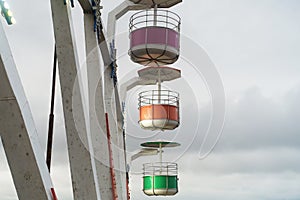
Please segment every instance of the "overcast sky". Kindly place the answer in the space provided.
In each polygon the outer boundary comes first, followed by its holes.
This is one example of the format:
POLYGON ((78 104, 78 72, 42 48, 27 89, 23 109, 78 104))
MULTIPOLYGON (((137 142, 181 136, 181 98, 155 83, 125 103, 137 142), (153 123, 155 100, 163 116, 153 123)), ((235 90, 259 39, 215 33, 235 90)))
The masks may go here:
MULTIPOLYGON (((127 103, 127 116, 128 147, 131 152, 138 148, 140 142, 159 138, 170 139, 182 143, 182 147, 172 151, 165 150, 165 160, 179 162, 179 193, 171 199, 190 200, 214 200, 218 199, 229 200, 295 200, 300 198, 300 110, 299 106, 300 96, 300 0, 184 0, 184 2, 171 9, 179 14, 182 19, 181 59, 172 66, 182 70, 182 79, 164 85, 164 87, 181 92, 181 126, 175 131, 155 134, 142 130, 138 126, 137 93, 151 88, 139 88, 128 94, 127 103), (212 101, 201 70, 211 62, 222 79, 226 97, 226 119, 221 139, 212 153, 206 159, 199 159, 199 155, 205 154, 211 145, 218 138, 216 134, 209 135, 204 148, 200 151, 210 118, 214 114, 211 105, 212 101), (196 57, 190 59, 190 54, 196 57), (197 57, 204 58, 200 61, 197 57)), ((34 117, 42 148, 46 148, 47 121, 49 112, 50 88, 54 40, 49 2, 36 0, 18 1, 7 0, 14 12, 17 24, 13 26, 4 25, 20 76, 34 117)), ((59 199, 72 200, 72 193, 60 94, 58 88, 55 112, 55 131, 52 176, 59 199)), ((118 38, 119 76, 121 82, 136 74, 136 70, 143 68, 129 61, 127 54, 128 42, 122 38, 128 39, 128 19, 132 13, 127 15, 118 22, 118 38)), ((3 200, 17 199, 16 194, 3 149, 1 145, 0 150, 0 195, 3 200)), ((142 193, 142 175, 137 173, 142 169, 142 163, 149 162, 149 158, 144 158, 132 164, 131 187, 132 199, 151 199, 142 193)), ((78 41, 78 48, 81 64, 84 60, 82 19, 80 7, 77 3, 73 10, 74 24, 78 41)), ((103 0, 104 9, 103 17, 105 22, 108 11, 120 3, 120 0, 111 1, 103 0)), ((150 157, 154 162, 157 157, 150 157)), ((159 196, 154 199, 164 199, 159 196)))

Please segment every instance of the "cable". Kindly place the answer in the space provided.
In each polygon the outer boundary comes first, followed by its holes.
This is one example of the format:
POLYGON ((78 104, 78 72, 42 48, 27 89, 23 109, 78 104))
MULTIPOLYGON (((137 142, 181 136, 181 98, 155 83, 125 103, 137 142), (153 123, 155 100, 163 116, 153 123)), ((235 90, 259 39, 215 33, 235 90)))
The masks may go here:
POLYGON ((55 94, 56 76, 57 63, 57 59, 56 46, 54 46, 54 56, 53 69, 52 82, 51 101, 49 118, 48 133, 47 148, 47 152, 46 161, 49 172, 50 172, 51 164, 52 149, 53 137, 53 132, 54 116, 54 112, 55 94))

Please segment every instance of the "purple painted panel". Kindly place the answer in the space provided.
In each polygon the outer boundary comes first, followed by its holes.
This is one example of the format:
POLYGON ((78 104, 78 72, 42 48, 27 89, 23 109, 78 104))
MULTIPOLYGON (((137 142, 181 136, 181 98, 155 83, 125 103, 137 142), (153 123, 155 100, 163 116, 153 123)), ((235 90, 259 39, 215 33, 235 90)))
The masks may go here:
POLYGON ((130 35, 131 42, 130 47, 134 47, 138 45, 149 44, 166 44, 174 48, 179 49, 179 33, 176 31, 168 28, 162 27, 147 27, 139 29, 138 29, 132 32, 130 35))

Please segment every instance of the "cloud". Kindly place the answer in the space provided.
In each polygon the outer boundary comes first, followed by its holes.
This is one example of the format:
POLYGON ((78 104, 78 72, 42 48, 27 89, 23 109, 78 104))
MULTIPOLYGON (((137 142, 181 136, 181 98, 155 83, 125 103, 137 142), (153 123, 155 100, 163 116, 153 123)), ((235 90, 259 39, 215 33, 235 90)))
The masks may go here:
POLYGON ((299 194, 298 189, 297 191, 299 180, 299 174, 294 173, 270 174, 243 174, 235 173, 237 174, 209 175, 202 174, 197 179, 193 178, 194 176, 191 172, 190 174, 186 174, 179 180, 188 179, 182 186, 181 192, 187 189, 183 198, 181 199, 199 199, 199 198, 211 200, 216 199, 232 200, 243 199, 247 200, 254 199, 294 199, 298 198, 299 194))
POLYGON ((243 174, 265 174, 287 173, 287 172, 294 173, 300 173, 299 165, 300 163, 300 159, 296 157, 300 151, 299 149, 289 148, 264 148, 266 149, 250 150, 246 150, 232 151, 212 153, 211 156, 203 160, 197 159, 197 154, 193 153, 187 154, 179 160, 181 172, 184 173, 188 173, 192 171, 199 171, 199 173, 220 175, 225 174, 234 174, 238 173, 243 174), (198 160, 195 162, 193 161, 198 160))
POLYGON ((300 143, 300 139, 299 135, 300 127, 297 119, 295 116, 300 116, 300 109, 294 104, 299 98, 299 89, 296 85, 296 92, 289 92, 282 97, 275 96, 269 97, 264 96, 259 88, 255 87, 250 88, 230 101, 228 107, 228 114, 222 140, 219 146, 221 150, 231 149, 260 148, 265 148, 277 146, 280 147, 298 147, 300 143))
POLYGON ((0 175, 1 173, 0 183, 1 187, 0 188, 1 199, 6 200, 15 200, 17 196, 16 191, 16 189, 14 188, 12 176, 9 170, 9 168, 5 154, 2 144, 2 142, 0 142, 0 175))
MULTIPOLYGON (((299 150, 291 149, 266 149, 254 151, 225 152, 214 153, 205 160, 197 160, 197 154, 189 154, 185 156, 178 162, 179 170, 179 193, 171 199, 206 199, 210 200, 219 199, 231 200, 244 199, 246 200, 251 199, 288 199, 290 200, 299 198, 299 189, 300 172, 298 168, 300 160, 295 158, 299 155, 299 150)), ((142 186, 142 175, 131 175, 133 195, 132 199, 151 199, 143 195, 141 190, 142 186)))

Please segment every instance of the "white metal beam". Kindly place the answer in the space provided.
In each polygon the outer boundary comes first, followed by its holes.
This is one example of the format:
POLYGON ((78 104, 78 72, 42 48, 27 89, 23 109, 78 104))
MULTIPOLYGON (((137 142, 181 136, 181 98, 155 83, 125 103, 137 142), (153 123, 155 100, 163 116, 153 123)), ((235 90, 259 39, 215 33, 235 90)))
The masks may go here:
POLYGON ((92 13, 93 11, 92 4, 91 0, 78 0, 82 8, 84 13, 92 13))
POLYGON ((63 1, 59 0, 51 0, 51 5, 53 21, 54 32, 57 51, 58 65, 63 105, 64 116, 66 129, 69 156, 71 171, 73 189, 74 199, 77 200, 88 199, 93 200, 98 199, 99 192, 97 186, 97 180, 95 176, 95 167, 92 158, 93 157, 90 138, 87 133, 86 125, 85 121, 83 103, 80 87, 80 78, 76 75, 80 76, 78 70, 79 66, 73 30, 73 24, 70 11, 70 5, 64 5, 63 1))
MULTIPOLYGON (((150 8, 152 6, 146 5, 136 4, 128 0, 126 0, 116 7, 111 11, 109 12, 108 17, 107 29, 107 33, 109 44, 113 46, 114 47, 115 32, 116 26, 116 21, 119 19, 129 11, 132 10, 138 10, 150 8)), ((115 106, 114 108, 116 113, 115 113, 117 120, 118 133, 123 132, 123 117, 122 108, 119 95, 118 86, 117 86, 113 88, 114 92, 114 97, 115 106)), ((113 59, 111 60, 115 60, 116 56, 116 49, 113 49, 113 52, 111 52, 113 59)), ((107 66, 106 70, 107 74, 106 75, 111 72, 109 68, 107 66)), ((124 137, 123 139, 119 139, 124 142, 124 137)), ((111 92, 110 96, 113 95, 111 92)), ((122 99, 123 95, 121 95, 122 99)), ((105 44, 107 44, 106 41, 105 44)), ((124 146, 124 144, 121 145, 124 146)))
POLYGON ((142 149, 137 152, 131 156, 131 162, 135 160, 140 157, 146 156, 150 156, 157 155, 161 152, 157 149, 149 148, 145 148, 143 149, 142 149))
MULTIPOLYGON (((116 187, 118 195, 118 199, 126 199, 126 186, 125 188, 126 180, 126 167, 125 158, 126 154, 124 146, 124 142, 123 129, 122 125, 123 121, 122 111, 119 98, 118 88, 115 84, 111 76, 112 74, 112 69, 111 65, 114 60, 115 56, 115 48, 112 53, 109 50, 107 41, 104 35, 103 30, 100 30, 99 46, 101 51, 103 61, 105 66, 104 71, 104 105, 105 111, 108 116, 108 120, 111 134, 112 149, 114 168, 115 178, 117 183, 116 187)), ((126 0, 109 13, 108 20, 107 33, 109 44, 113 44, 113 41, 115 34, 116 19, 117 20, 130 10, 138 10, 147 8, 148 6, 135 4, 127 0, 126 0)))
POLYGON ((182 0, 129 0, 131 1, 138 4, 143 4, 150 5, 154 6, 152 5, 157 5, 159 9, 160 8, 169 8, 177 4, 182 2, 182 0))
POLYGON ((110 175, 109 160, 109 156, 106 129, 106 123, 104 108, 103 91, 102 80, 102 76, 100 64, 100 54, 98 46, 96 33, 94 31, 94 14, 84 14, 85 39, 86 49, 86 61, 88 78, 89 100, 89 117, 90 129, 91 135, 97 174, 100 192, 100 196, 102 200, 109 199, 113 199, 112 183, 110 175))
POLYGON ((51 193, 52 183, 46 164, 44 155, 40 145, 28 102, 25 95, 7 40, 1 22, 0 23, 0 105, 0 132, 1 138, 16 189, 19 200, 38 199, 52 199, 51 193))
POLYGON ((132 10, 140 10, 144 9, 151 8, 151 6, 139 4, 136 4, 128 0, 126 0, 123 2, 111 11, 110 11, 108 15, 107 34, 109 41, 111 41, 114 39, 115 35, 116 21, 129 11, 132 10))
MULTIPOLYGON (((114 60, 116 52, 114 48, 109 54, 109 49, 107 45, 107 41, 104 37, 103 33, 100 43, 100 47, 105 66, 104 73, 104 100, 105 110, 108 115, 108 118, 111 135, 111 138, 113 146, 112 150, 113 152, 114 165, 117 185, 118 199, 126 199, 127 194, 125 185, 126 183, 126 165, 127 167, 126 158, 125 146, 123 131, 123 118, 122 111, 119 98, 118 86, 114 84, 114 81, 111 77, 112 69, 111 64, 114 60)), ((109 13, 108 20, 107 32, 108 40, 110 45, 114 46, 113 41, 115 34, 116 19, 117 20, 130 10, 137 10, 146 8, 146 6, 137 5, 131 2, 126 0, 109 13)))
POLYGON ((122 102, 125 102, 126 98, 126 96, 127 92, 137 86, 142 85, 156 85, 157 81, 152 79, 144 79, 140 77, 134 77, 125 82, 120 86, 121 96, 120 95, 122 102))
POLYGON ((111 70, 112 70, 110 66, 106 66, 104 72, 104 100, 105 110, 108 115, 108 119, 110 130, 111 139, 112 145, 112 149, 114 165, 116 182, 117 182, 118 200, 126 199, 126 186, 125 188, 126 182, 125 176, 126 168, 125 157, 124 146, 123 133, 118 126, 117 120, 115 92, 116 92, 115 88, 114 83, 111 77, 111 70))

